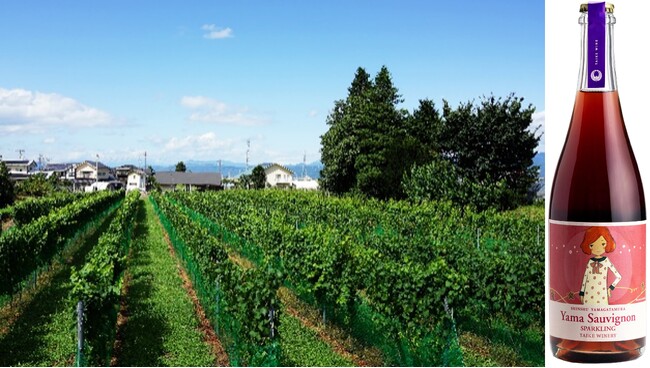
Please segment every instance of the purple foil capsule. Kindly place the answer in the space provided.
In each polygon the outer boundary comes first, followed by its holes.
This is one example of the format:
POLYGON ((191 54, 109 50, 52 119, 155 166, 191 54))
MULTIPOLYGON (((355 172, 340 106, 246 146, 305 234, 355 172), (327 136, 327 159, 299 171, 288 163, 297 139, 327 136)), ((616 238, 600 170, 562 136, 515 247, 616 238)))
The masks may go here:
POLYGON ((605 2, 588 3, 588 36, 588 45, 587 49, 588 53, 588 88, 601 88, 605 87, 605 65, 606 61, 605 56, 606 41, 605 37, 606 17, 605 2))

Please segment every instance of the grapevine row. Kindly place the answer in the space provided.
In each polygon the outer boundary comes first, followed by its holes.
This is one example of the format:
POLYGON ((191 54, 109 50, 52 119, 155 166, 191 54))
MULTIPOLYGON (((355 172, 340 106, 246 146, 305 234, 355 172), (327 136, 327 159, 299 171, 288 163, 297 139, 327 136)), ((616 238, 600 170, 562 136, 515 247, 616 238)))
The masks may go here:
POLYGON ((63 207, 22 226, 17 227, 11 231, 3 232, 0 238, 0 294, 6 294, 13 293, 21 282, 36 269, 49 263, 52 259, 77 232, 87 223, 114 204, 123 196, 123 192, 100 192, 91 196, 86 196, 63 207))
POLYGON ((79 299, 84 301, 90 306, 94 305, 101 306, 116 300, 119 295, 121 287, 120 282, 120 277, 125 265, 125 258, 130 240, 130 236, 139 200, 139 192, 130 192, 117 211, 109 226, 108 230, 99 238, 98 243, 88 254, 84 266, 78 270, 73 267, 71 277, 73 292, 79 299))
POLYGON ((274 191, 235 191, 220 193, 170 194, 174 199, 261 248, 263 254, 281 259, 291 284, 298 289, 312 294, 319 304, 336 306, 344 315, 353 315, 360 299, 383 317, 377 320, 382 329, 417 339, 435 331, 453 309, 473 316, 499 313, 523 324, 532 319, 541 326, 543 313, 543 259, 539 259, 536 249, 540 249, 539 225, 543 223, 543 213, 539 218, 489 212, 478 214, 442 203, 415 205, 405 202, 382 202, 352 198, 328 198, 318 194, 274 191))
POLYGON ((277 291, 283 280, 283 274, 272 266, 270 262, 266 262, 265 266, 246 268, 234 263, 229 257, 227 250, 221 242, 210 234, 207 229, 190 217, 165 197, 152 195, 154 203, 175 247, 194 279, 195 287, 199 292, 199 297, 205 309, 215 311, 212 315, 212 322, 225 345, 226 344, 231 362, 235 365, 243 364, 256 366, 277 365, 279 360, 277 328, 279 324, 279 303, 277 291))
POLYGON ((85 330, 86 350, 94 350, 90 355, 96 364, 106 365, 111 363, 104 358, 111 349, 113 341, 113 334, 115 330, 116 307, 121 293, 124 269, 134 221, 140 199, 140 193, 136 191, 128 193, 112 220, 106 232, 102 234, 97 243, 87 255, 84 264, 80 269, 72 268, 70 278, 72 285, 72 293, 76 299, 83 302, 86 317, 85 330))
POLYGON ((26 224, 42 216, 46 215, 53 210, 60 208, 71 203, 85 194, 60 193, 55 195, 37 198, 31 198, 23 200, 15 204, 13 208, 12 215, 15 225, 21 225, 26 224))

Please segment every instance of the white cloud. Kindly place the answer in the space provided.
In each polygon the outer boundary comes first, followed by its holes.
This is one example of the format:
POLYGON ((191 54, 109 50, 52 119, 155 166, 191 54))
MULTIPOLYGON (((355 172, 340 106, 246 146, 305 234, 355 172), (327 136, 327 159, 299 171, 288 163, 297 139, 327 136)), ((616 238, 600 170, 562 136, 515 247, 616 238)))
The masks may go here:
POLYGON ((219 153, 222 153, 230 151, 235 147, 236 143, 234 139, 220 139, 213 131, 198 135, 190 135, 183 137, 173 137, 165 142, 163 151, 166 153, 176 153, 183 157, 188 157, 192 158, 213 156, 219 153))
POLYGON ((56 142, 56 139, 53 137, 48 137, 43 140, 43 143, 48 144, 52 144, 56 142))
POLYGON ((530 126, 531 131, 535 131, 537 129, 536 135, 540 137, 539 143, 537 148, 538 152, 545 152, 545 111, 540 111, 542 112, 537 112, 532 115, 532 122, 530 126))
POLYGON ((48 93, 36 92, 23 89, 8 89, 0 88, 0 130, 8 133, 25 131, 30 132, 41 132, 53 127, 84 128, 89 127, 108 126, 115 122, 114 118, 107 112, 83 104, 75 99, 54 93, 48 93))
POLYGON ((267 118, 262 117, 252 114, 245 108, 233 107, 223 102, 210 98, 202 96, 183 96, 180 101, 181 105, 191 110, 191 112, 188 118, 190 121, 247 126, 251 126, 263 124, 268 122, 267 118))
POLYGON ((228 27, 224 28, 218 27, 214 24, 206 24, 202 26, 202 30, 206 31, 203 38, 210 39, 221 39, 234 37, 232 29, 228 27))
POLYGON ((308 112, 308 116, 312 118, 315 117, 319 116, 319 112, 317 110, 313 109, 308 112))

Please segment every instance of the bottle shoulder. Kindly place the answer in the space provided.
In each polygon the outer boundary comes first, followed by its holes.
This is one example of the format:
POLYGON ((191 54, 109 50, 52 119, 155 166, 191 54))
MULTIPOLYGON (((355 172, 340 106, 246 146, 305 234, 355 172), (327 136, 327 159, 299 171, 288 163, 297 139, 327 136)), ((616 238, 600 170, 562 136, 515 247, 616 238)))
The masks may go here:
POLYGON ((642 183, 634 153, 629 141, 616 93, 578 93, 573 115, 563 150, 559 160, 551 191, 550 212, 551 218, 559 220, 598 221, 633 221, 645 219, 645 202, 642 183))

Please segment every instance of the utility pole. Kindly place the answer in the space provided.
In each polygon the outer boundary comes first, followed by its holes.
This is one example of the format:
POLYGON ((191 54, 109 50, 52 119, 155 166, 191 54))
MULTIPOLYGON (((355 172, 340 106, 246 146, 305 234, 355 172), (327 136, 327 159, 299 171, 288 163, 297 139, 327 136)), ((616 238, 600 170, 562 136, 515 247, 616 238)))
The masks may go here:
POLYGON ((302 178, 305 179, 306 177, 306 151, 304 151, 303 160, 303 165, 302 178))
POLYGON ((147 153, 145 150, 144 155, 144 188, 146 192, 147 184, 147 153))
POLYGON ((247 139, 247 143, 246 158, 246 170, 250 169, 249 168, 249 163, 250 145, 250 139, 247 139))
POLYGON ((19 149, 15 151, 19 153, 19 160, 22 160, 23 158, 23 154, 25 153, 25 149, 19 149))

